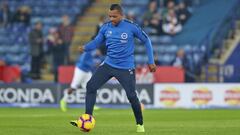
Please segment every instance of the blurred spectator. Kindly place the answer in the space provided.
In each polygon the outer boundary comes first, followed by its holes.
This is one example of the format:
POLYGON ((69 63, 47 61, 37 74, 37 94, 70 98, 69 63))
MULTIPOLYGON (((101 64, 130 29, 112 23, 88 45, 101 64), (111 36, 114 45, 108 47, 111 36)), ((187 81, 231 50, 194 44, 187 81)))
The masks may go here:
POLYGON ((62 40, 65 47, 64 59, 64 63, 66 64, 70 64, 70 57, 69 55, 70 51, 70 47, 74 32, 74 29, 70 22, 69 16, 65 15, 63 15, 62 18, 62 22, 58 29, 60 36, 60 37, 62 40))
POLYGON ((13 17, 13 22, 19 23, 23 23, 28 26, 29 24, 30 26, 31 16, 31 9, 27 6, 23 6, 19 8, 15 13, 13 17))
POLYGON ((148 31, 150 35, 163 35, 163 31, 162 27, 163 23, 161 15, 158 13, 154 13, 151 20, 149 21, 149 25, 147 26, 151 29, 148 31))
POLYGON ((101 27, 105 22, 105 16, 103 15, 99 17, 99 21, 97 26, 96 27, 96 31, 93 38, 96 36, 101 27))
POLYGON ((173 36, 182 31, 182 26, 177 17, 174 10, 172 9, 170 10, 168 10, 168 15, 167 13, 166 19, 163 24, 163 31, 167 34, 173 36))
POLYGON ((42 31, 42 23, 37 21, 32 30, 29 34, 29 42, 31 47, 30 47, 32 59, 31 60, 31 77, 34 79, 40 79, 40 71, 43 55, 43 40, 44 42, 42 31))
POLYGON ((53 29, 52 29, 49 36, 48 37, 47 42, 50 49, 50 51, 52 55, 53 61, 52 59, 53 63, 53 66, 54 80, 56 83, 58 80, 58 67, 62 65, 64 65, 64 60, 65 48, 64 43, 60 36, 60 34, 57 30, 53 29))
POLYGON ((173 66, 182 68, 186 67, 187 61, 187 60, 185 56, 185 51, 183 49, 179 49, 176 55, 176 57, 172 63, 173 66))
POLYGON ((169 10, 173 10, 175 13, 176 8, 175 3, 173 0, 168 0, 167 3, 167 5, 163 7, 165 8, 161 10, 163 11, 161 12, 164 19, 166 19, 167 16, 169 12, 169 10))
POLYGON ((163 8, 165 5, 164 4, 166 0, 157 0, 157 3, 159 8, 163 8))
POLYGON ((191 14, 186 6, 184 2, 180 2, 178 6, 177 13, 177 15, 181 24, 184 25, 191 15, 191 14))
MULTIPOLYGON (((101 16, 100 16, 98 24, 96 27, 96 31, 93 37, 92 38, 92 39, 96 37, 95 36, 99 33, 98 32, 103 24, 105 23, 105 16, 103 15, 101 16)), ((102 44, 99 48, 102 54, 105 55, 106 55, 107 49, 105 45, 106 44, 102 44)))
POLYGON ((150 22, 149 22, 153 17, 154 13, 156 13, 158 9, 157 8, 157 2, 155 1, 151 1, 149 4, 148 10, 144 13, 143 18, 143 20, 144 26, 148 26, 150 22))
POLYGON ((194 79, 195 77, 191 70, 192 69, 191 66, 192 66, 190 61, 187 57, 185 53, 184 49, 180 49, 177 51, 176 58, 172 61, 171 65, 175 67, 178 67, 184 69, 185 73, 185 82, 194 82, 194 79))
MULTIPOLYGON (((57 28, 53 27, 51 27, 50 29, 49 27, 48 34, 46 37, 45 41, 46 41, 44 45, 45 49, 44 51, 45 53, 45 60, 46 64, 49 63, 47 64, 53 65, 52 50, 51 51, 52 41, 53 43, 55 39, 54 37, 54 33, 57 32, 57 28)), ((50 65, 50 69, 49 70, 53 71, 52 67, 50 65)))
POLYGON ((133 11, 129 11, 126 15, 126 19, 130 20, 131 21, 136 22, 136 17, 133 11))
POLYGON ((6 27, 11 21, 11 16, 12 18, 11 12, 7 3, 3 3, 0 8, 0 27, 3 27, 1 26, 6 27))

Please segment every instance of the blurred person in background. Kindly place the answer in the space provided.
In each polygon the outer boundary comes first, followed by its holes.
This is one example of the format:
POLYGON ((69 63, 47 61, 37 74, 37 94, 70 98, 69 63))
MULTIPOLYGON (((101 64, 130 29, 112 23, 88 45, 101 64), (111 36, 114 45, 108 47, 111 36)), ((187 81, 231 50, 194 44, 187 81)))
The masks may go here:
POLYGON ((143 17, 142 21, 143 19, 143 23, 144 27, 149 25, 150 21, 153 17, 154 14, 157 13, 158 10, 157 3, 155 0, 153 2, 152 0, 149 4, 148 10, 144 13, 143 17))
POLYGON ((60 33, 56 30, 58 29, 52 28, 50 35, 48 37, 47 42, 49 49, 49 50, 52 55, 52 65, 53 63, 52 67, 54 75, 54 81, 57 82, 58 82, 58 70, 59 66, 64 65, 64 61, 65 49, 64 43, 60 36, 60 33))
POLYGON ((168 16, 169 10, 173 10, 175 12, 177 7, 174 0, 169 0, 165 2, 166 4, 161 11, 162 16, 165 21, 167 14, 168 16))
POLYGON ((63 15, 62 18, 62 22, 58 28, 59 34, 60 34, 60 38, 61 38, 65 47, 64 60, 64 64, 68 65, 68 64, 72 63, 70 61, 70 55, 69 57, 70 51, 70 47, 72 39, 74 34, 74 30, 73 26, 72 26, 68 15, 63 15))
POLYGON ((0 7, 0 27, 5 27, 11 22, 12 16, 11 12, 7 3, 2 3, 2 5, 0 7))
MULTIPOLYGON (((98 25, 96 27, 96 31, 93 37, 91 38, 94 39, 95 38, 101 27, 105 22, 105 16, 103 15, 101 16, 100 16, 98 25)), ((102 54, 102 55, 106 55, 106 53, 107 49, 105 45, 101 45, 99 48, 102 54)))
MULTIPOLYGON (((67 105, 66 101, 68 94, 70 94, 79 88, 86 90, 87 83, 90 79, 92 75, 92 71, 93 73, 97 67, 101 64, 103 60, 103 56, 100 50, 98 48, 96 51, 86 52, 82 53, 84 54, 79 55, 79 57, 77 61, 75 66, 74 73, 70 86, 67 90, 67 93, 64 93, 64 96, 60 102, 60 107, 63 112, 66 112, 67 110, 67 105)), ((96 106, 95 107, 96 109, 96 106)))
POLYGON ((176 55, 175 59, 171 62, 171 65, 175 67, 182 68, 185 72, 185 82, 194 82, 195 75, 192 72, 192 67, 190 67, 194 65, 191 65, 191 61, 188 59, 184 50, 185 49, 179 49, 176 54, 176 55))
POLYGON ((29 36, 30 50, 32 59, 31 60, 31 77, 34 79, 40 79, 41 77, 40 72, 41 66, 43 55, 43 44, 44 40, 42 30, 42 23, 40 22, 36 22, 34 26, 34 27, 29 34, 29 36))
POLYGON ((187 58, 186 58, 184 49, 179 49, 176 54, 176 56, 173 62, 172 61, 172 66, 182 68, 186 67, 187 63, 187 58))
POLYGON ((191 15, 191 14, 187 7, 186 8, 186 4, 183 2, 181 2, 178 4, 177 15, 181 24, 184 25, 190 17, 191 15))
POLYGON ((103 15, 99 17, 99 21, 96 27, 96 31, 93 38, 96 36, 99 31, 101 27, 105 22, 105 16, 103 15))
POLYGON ((18 9, 17 10, 13 16, 13 22, 18 23, 22 23, 28 26, 30 25, 31 19, 31 11, 30 7, 26 6, 23 6, 18 9))
POLYGON ((52 47, 51 48, 52 44, 52 43, 56 41, 54 41, 55 39, 54 35, 55 33, 56 31, 57 33, 57 28, 55 27, 50 27, 48 30, 48 34, 45 38, 44 53, 45 51, 45 62, 49 64, 50 66, 50 71, 53 72, 53 65, 52 67, 53 63, 53 59, 52 50, 51 51, 52 47))
POLYGON ((168 10, 168 13, 163 23, 163 31, 167 34, 171 36, 173 36, 181 32, 182 30, 182 25, 178 19, 178 18, 174 10, 168 10))
POLYGON ((152 35, 157 35, 159 36, 164 34, 162 27, 163 23, 162 19, 161 14, 157 13, 154 13, 150 21, 149 22, 148 27, 152 30, 149 30, 149 34, 152 35))
POLYGON ((126 17, 125 18, 136 23, 137 23, 136 17, 134 12, 133 11, 129 11, 126 15, 126 17))

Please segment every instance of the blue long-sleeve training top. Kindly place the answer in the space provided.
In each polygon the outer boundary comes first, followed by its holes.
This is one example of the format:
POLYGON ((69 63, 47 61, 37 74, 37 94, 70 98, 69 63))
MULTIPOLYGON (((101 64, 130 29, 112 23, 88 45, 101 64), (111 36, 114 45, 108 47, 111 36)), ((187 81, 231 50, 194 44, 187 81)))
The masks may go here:
POLYGON ((85 51, 90 51, 97 48, 99 46, 103 43, 104 41, 107 48, 107 55, 104 61, 107 64, 113 67, 121 69, 131 69, 135 68, 134 61, 134 38, 137 38, 145 45, 148 57, 148 64, 153 64, 154 62, 152 45, 150 40, 146 33, 136 24, 128 20, 123 19, 115 26, 110 22, 103 24, 94 40, 91 41, 85 45, 85 51))

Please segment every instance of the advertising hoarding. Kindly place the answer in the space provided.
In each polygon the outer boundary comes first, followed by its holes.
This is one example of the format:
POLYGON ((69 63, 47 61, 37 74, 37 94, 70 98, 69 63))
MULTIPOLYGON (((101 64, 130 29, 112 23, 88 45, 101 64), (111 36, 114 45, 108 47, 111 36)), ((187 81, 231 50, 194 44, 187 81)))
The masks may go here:
POLYGON ((159 108, 208 108, 229 107, 234 107, 232 108, 240 107, 240 84, 235 83, 231 84, 232 83, 224 84, 211 84, 196 83, 192 84, 156 84, 154 87, 154 107, 159 108))

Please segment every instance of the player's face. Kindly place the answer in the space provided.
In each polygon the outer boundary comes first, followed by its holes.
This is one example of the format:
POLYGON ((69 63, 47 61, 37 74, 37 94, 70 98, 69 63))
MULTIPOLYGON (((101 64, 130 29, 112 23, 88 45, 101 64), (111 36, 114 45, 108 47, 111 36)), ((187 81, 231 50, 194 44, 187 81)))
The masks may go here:
POLYGON ((123 16, 122 15, 118 10, 109 10, 108 17, 109 15, 109 18, 113 25, 117 25, 121 20, 123 16))

